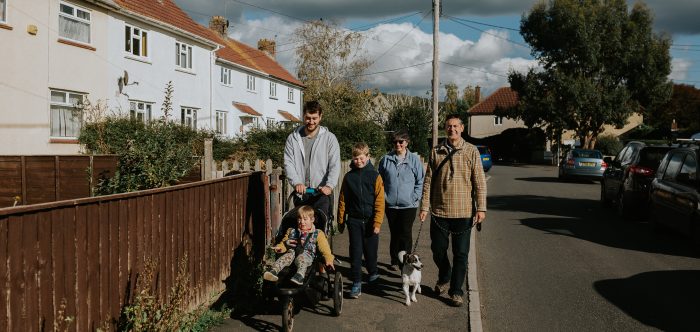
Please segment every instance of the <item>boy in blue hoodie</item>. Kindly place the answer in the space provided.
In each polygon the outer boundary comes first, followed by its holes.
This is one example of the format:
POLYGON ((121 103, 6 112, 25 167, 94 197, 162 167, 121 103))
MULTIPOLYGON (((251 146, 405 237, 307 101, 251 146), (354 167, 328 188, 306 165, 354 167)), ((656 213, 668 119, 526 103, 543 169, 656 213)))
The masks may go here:
POLYGON ((357 298, 361 295, 362 258, 364 252, 365 266, 369 275, 369 283, 373 282, 378 278, 377 257, 379 234, 384 215, 384 190, 381 176, 374 168, 369 158, 369 149, 366 143, 357 143, 353 146, 351 171, 346 174, 342 182, 338 205, 339 225, 342 229, 347 225, 350 241, 351 277, 353 283, 350 294, 350 298, 357 298))

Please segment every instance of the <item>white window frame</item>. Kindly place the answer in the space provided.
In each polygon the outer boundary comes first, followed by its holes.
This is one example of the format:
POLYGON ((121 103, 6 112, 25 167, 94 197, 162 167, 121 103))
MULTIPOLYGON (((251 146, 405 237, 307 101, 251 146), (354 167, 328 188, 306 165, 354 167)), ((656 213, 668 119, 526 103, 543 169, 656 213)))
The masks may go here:
POLYGON ((197 108, 181 106, 181 124, 189 127, 196 130, 197 128, 197 114, 199 109, 197 108))
POLYGON ((294 103, 294 89, 290 87, 288 87, 288 102, 293 103, 294 103))
POLYGON ((270 117, 266 118, 266 125, 268 128, 273 126, 276 125, 277 121, 273 118, 270 117))
POLYGON ((221 67, 220 83, 226 86, 231 86, 232 82, 232 70, 229 68, 222 66, 221 67))
POLYGON ((8 9, 7 2, 10 0, 0 0, 3 1, 2 5, 0 5, 0 10, 2 10, 2 15, 0 15, 0 23, 7 23, 8 20, 7 19, 8 14, 7 7, 8 9))
POLYGON ((494 124, 495 126, 499 126, 503 125, 504 116, 494 116, 494 124))
POLYGON ((240 116, 241 122, 240 133, 245 133, 247 128, 260 128, 259 117, 255 116, 245 115, 244 116, 240 116), (247 119, 250 119, 247 124, 247 119))
POLYGON ((216 126, 215 129, 216 133, 220 135, 226 135, 227 133, 227 112, 223 111, 216 111, 215 118, 215 122, 216 126))
POLYGON ((150 31, 129 24, 125 24, 125 30, 124 28, 125 36, 125 47, 124 52, 129 56, 140 58, 149 58, 150 53, 149 51, 150 45, 149 41, 150 31), (134 54, 134 41, 137 41, 139 44, 139 50, 138 54, 134 54), (127 32, 130 36, 126 37, 127 32), (139 32, 135 33, 137 29, 139 32))
POLYGON ((152 112, 154 103, 135 100, 130 100, 130 106, 129 110, 131 119, 135 119, 143 121, 144 123, 148 123, 152 120, 153 114, 152 112), (141 114, 141 118, 139 119, 139 114, 141 114))
POLYGON ((77 96, 83 101, 86 95, 87 94, 56 89, 50 89, 50 96, 49 100, 50 112, 50 138, 77 138, 80 132, 82 126, 83 118, 82 109, 80 104, 70 104, 71 97, 75 97, 77 96), (72 113, 70 119, 64 114, 60 116, 66 123, 60 126, 58 135, 53 132, 54 123, 53 122, 54 117, 53 114, 54 110, 52 106, 56 106, 66 108, 71 108, 72 113), (73 134, 75 135, 68 135, 67 123, 72 122, 74 117, 78 117, 79 124, 77 126, 77 130, 73 134), (64 98, 62 102, 53 100, 53 94, 63 94, 64 98))
POLYGON ((176 61, 175 63, 177 68, 189 71, 192 71, 193 67, 192 62, 193 64, 193 46, 182 42, 175 42, 176 50, 176 61), (184 64, 183 61, 183 55, 184 57, 184 64))
POLYGON ((256 80, 255 76, 247 74, 247 80, 246 87, 248 91, 255 92, 256 90, 256 80))
POLYGON ((71 3, 60 1, 59 4, 59 27, 62 18, 79 22, 84 23, 88 25, 88 41, 83 41, 64 36, 61 35, 61 29, 59 28, 58 34, 61 39, 68 40, 83 44, 90 45, 91 43, 91 32, 92 28, 91 24, 92 12, 84 7, 81 7, 71 3), (63 12, 63 6, 72 8, 72 14, 70 14, 63 12), (78 16, 79 11, 84 13, 88 15, 87 19, 79 17, 78 16))
POLYGON ((277 99, 277 83, 275 82, 270 81, 270 88, 269 92, 270 94, 270 98, 275 99, 277 99))

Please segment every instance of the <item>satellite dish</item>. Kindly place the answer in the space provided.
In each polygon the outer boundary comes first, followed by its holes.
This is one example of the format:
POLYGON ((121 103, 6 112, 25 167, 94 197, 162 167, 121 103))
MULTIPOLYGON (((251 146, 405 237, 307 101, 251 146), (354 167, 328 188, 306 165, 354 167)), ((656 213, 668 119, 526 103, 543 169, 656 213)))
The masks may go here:
POLYGON ((128 85, 129 79, 128 73, 125 69, 123 76, 123 83, 125 86, 128 85))

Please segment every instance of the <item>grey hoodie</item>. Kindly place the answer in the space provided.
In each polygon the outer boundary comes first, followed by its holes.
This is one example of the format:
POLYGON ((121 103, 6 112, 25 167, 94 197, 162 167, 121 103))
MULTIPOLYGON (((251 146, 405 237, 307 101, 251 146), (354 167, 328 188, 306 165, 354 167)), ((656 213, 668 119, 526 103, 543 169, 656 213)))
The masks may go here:
MULTIPOLYGON (((311 149, 309 186, 315 188, 326 186, 333 188, 337 185, 340 171, 340 159, 339 144, 335 135, 329 131, 326 127, 320 126, 316 139, 311 149)), ((304 149, 302 138, 300 133, 304 130, 304 126, 300 126, 291 133, 288 137, 285 145, 284 158, 284 166, 288 182, 293 186, 297 184, 306 184, 305 178, 304 149)))

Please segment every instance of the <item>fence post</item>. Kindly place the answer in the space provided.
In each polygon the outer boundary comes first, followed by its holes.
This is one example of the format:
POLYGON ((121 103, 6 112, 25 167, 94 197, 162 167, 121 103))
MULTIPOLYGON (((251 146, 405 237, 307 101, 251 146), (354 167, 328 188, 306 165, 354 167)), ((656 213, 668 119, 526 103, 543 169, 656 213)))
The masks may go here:
MULTIPOLYGON (((269 185, 270 193, 270 222, 271 236, 274 237, 278 230, 281 222, 282 216, 281 192, 282 186, 280 182, 280 171, 271 171, 266 172, 269 179, 270 187, 269 185)), ((269 240, 271 241, 271 237, 269 240)))
POLYGON ((21 199, 22 203, 22 205, 27 205, 27 198, 26 200, 27 194, 27 190, 26 167, 26 163, 25 156, 21 156, 21 169, 22 185, 21 189, 22 195, 21 199))
POLYGON ((54 176, 55 184, 55 201, 59 201, 60 199, 60 165, 59 156, 55 156, 55 178, 54 176))
POLYGON ((204 159, 203 157, 204 180, 211 180, 212 178, 213 151, 213 139, 205 139, 204 142, 204 159))

